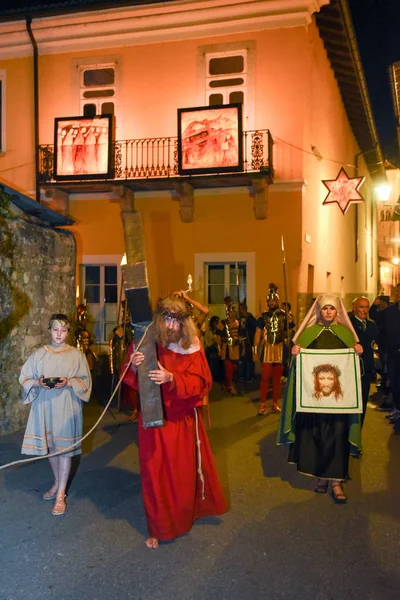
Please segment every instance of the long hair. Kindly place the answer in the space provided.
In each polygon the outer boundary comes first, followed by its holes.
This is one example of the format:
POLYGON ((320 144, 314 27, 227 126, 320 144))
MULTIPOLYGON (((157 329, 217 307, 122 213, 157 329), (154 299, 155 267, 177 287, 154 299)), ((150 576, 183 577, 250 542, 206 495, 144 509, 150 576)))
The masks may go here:
POLYGON ((180 343, 183 349, 188 349, 194 342, 197 337, 197 331, 196 326, 184 301, 179 296, 170 296, 159 299, 157 303, 153 319, 155 327, 154 339, 164 347, 168 346, 167 328, 165 322, 165 318, 169 317, 177 319, 180 323, 180 332, 181 336, 180 343))
POLYGON ((344 396, 343 395, 339 378, 340 374, 340 370, 332 364, 323 364, 319 365, 313 369, 314 381, 314 392, 313 397, 317 398, 319 401, 323 396, 318 376, 321 373, 333 373, 334 381, 332 389, 331 394, 333 393, 336 401, 337 400, 344 396))

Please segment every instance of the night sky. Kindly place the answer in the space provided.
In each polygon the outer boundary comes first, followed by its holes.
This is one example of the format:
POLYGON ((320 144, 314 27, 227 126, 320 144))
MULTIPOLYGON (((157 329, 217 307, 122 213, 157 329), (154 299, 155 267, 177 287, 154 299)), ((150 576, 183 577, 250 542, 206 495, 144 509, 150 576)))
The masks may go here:
MULTIPOLYGON (((378 133, 385 157, 392 163, 400 167, 400 155, 397 138, 396 122, 391 91, 388 71, 390 64, 400 60, 400 0, 348 0, 352 16, 365 74, 378 133)), ((33 7, 55 5, 59 7, 65 2, 61 1, 57 3, 53 0, 0 0, 0 11, 9 9, 14 10, 30 5, 33 7)), ((97 0, 70 0, 69 4, 77 8, 88 7, 94 4, 97 0)), ((102 4, 138 4, 141 2, 116 2, 101 0, 102 4)), ((144 0, 148 3, 157 2, 162 0, 144 0)))
POLYGON ((396 123, 388 70, 391 64, 400 60, 400 0, 348 0, 351 11, 371 102, 379 138, 386 159, 400 168, 400 158, 397 137, 396 123))

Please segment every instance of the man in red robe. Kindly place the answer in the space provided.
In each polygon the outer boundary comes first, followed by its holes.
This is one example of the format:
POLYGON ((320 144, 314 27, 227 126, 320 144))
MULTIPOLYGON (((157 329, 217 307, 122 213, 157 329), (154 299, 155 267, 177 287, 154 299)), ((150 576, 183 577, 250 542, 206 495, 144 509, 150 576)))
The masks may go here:
MULTIPOLYGON (((153 320, 154 334, 157 343, 158 369, 148 371, 149 378, 161 387, 164 412, 164 423, 163 427, 145 428, 139 415, 139 455, 143 498, 149 535, 146 544, 149 548, 157 548, 160 540, 165 541, 187 533, 197 518, 222 514, 228 509, 216 469, 201 413, 202 400, 211 388, 212 379, 208 364, 196 333, 195 325, 183 300, 175 295, 158 301, 153 320)), ((124 382, 138 390, 137 366, 144 361, 144 354, 138 351, 133 353, 132 368, 128 370, 124 382)))

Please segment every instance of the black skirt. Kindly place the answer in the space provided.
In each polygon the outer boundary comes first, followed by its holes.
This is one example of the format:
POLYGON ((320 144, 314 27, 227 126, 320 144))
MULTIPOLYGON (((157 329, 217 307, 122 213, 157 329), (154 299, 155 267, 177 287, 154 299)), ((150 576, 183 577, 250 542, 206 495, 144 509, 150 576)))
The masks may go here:
MULTIPOLYGON (((349 428, 347 415, 306 413, 296 413, 295 422, 295 442, 290 445, 288 461, 296 464, 299 472, 321 478, 345 480, 348 475, 350 445, 348 441, 349 428)), ((327 328, 310 344, 309 348, 320 349, 333 349, 346 347, 344 343, 327 328)))

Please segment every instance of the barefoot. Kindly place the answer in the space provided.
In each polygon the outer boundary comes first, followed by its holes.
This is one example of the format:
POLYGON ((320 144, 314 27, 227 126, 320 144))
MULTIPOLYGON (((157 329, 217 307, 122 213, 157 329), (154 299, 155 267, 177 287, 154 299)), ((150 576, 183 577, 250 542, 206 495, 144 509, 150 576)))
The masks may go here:
POLYGON ((132 413, 128 418, 129 421, 134 422, 138 420, 139 412, 137 409, 134 409, 132 413))
POLYGON ((145 543, 148 548, 157 548, 159 544, 157 539, 155 538, 151 538, 151 537, 147 539, 145 543))

